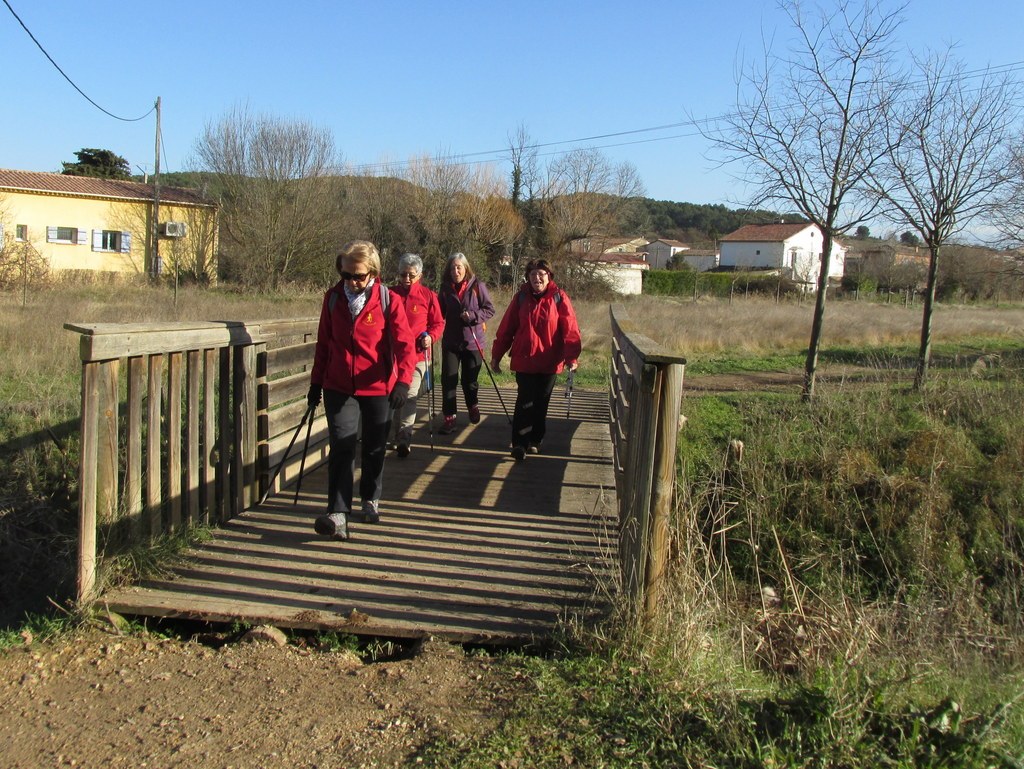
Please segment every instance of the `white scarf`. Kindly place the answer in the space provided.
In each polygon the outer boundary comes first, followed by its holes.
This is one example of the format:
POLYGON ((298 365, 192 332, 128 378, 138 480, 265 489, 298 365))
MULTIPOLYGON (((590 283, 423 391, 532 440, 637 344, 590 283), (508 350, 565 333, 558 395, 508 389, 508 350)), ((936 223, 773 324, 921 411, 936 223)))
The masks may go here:
POLYGON ((351 316, 353 320, 357 317, 364 307, 369 297, 371 288, 372 288, 376 280, 371 278, 365 288, 359 291, 354 291, 350 289, 349 282, 345 281, 343 285, 351 316))

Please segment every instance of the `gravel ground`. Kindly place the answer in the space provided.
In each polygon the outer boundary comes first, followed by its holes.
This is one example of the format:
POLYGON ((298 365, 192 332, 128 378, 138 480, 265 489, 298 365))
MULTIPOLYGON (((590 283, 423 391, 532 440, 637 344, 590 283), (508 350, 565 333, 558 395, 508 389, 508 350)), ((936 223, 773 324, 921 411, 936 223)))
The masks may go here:
POLYGON ((366 664, 352 652, 328 652, 266 642, 234 642, 219 646, 90 629, 72 637, 42 644, 32 643, 0 654, 0 741, 3 766, 9 769, 49 767, 209 767, 213 768, 378 767, 415 765, 417 750, 428 740, 445 734, 456 738, 491 728, 500 720, 503 696, 501 661, 435 640, 426 641, 404 659, 366 664))

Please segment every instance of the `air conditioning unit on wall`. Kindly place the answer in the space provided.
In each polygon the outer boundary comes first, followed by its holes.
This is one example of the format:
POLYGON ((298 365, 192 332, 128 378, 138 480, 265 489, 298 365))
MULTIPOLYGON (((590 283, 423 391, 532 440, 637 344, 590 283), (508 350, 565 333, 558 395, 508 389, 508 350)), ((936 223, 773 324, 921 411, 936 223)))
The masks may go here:
POLYGON ((186 236, 186 224, 182 222, 173 222, 169 221, 163 223, 161 226, 161 234, 166 237, 171 238, 178 238, 186 236))

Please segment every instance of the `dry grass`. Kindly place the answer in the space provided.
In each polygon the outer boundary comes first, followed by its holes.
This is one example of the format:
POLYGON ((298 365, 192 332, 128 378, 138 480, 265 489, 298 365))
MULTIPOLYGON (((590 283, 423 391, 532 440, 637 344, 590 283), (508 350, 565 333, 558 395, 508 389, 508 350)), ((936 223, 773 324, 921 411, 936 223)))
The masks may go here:
MULTIPOLYGON (((730 302, 714 300, 693 302, 654 297, 639 297, 615 303, 624 310, 631 330, 639 331, 675 353, 689 355, 705 352, 758 352, 805 349, 809 338, 813 307, 809 299, 802 303, 776 303, 770 299, 752 298, 730 302)), ((922 313, 921 305, 906 308, 899 304, 845 301, 831 301, 827 306, 823 340, 825 346, 876 346, 912 342, 919 338, 922 313)), ((970 338, 1000 338, 1024 335, 1024 307, 954 306, 939 304, 934 315, 933 340, 939 342, 970 338)), ((580 304, 577 308, 586 348, 607 348, 610 332, 607 304, 580 304)))

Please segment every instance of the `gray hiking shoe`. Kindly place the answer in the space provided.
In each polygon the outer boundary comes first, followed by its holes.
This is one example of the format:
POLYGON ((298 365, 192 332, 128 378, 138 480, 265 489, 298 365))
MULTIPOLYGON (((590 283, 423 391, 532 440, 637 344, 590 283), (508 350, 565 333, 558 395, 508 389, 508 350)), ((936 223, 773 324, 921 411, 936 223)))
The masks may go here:
POLYGON ((315 520, 314 527, 317 534, 339 540, 348 540, 347 521, 346 513, 339 512, 335 513, 322 515, 315 520))
POLYGON ((363 520, 368 523, 378 523, 380 519, 377 500, 367 500, 363 502, 362 513, 363 520))

